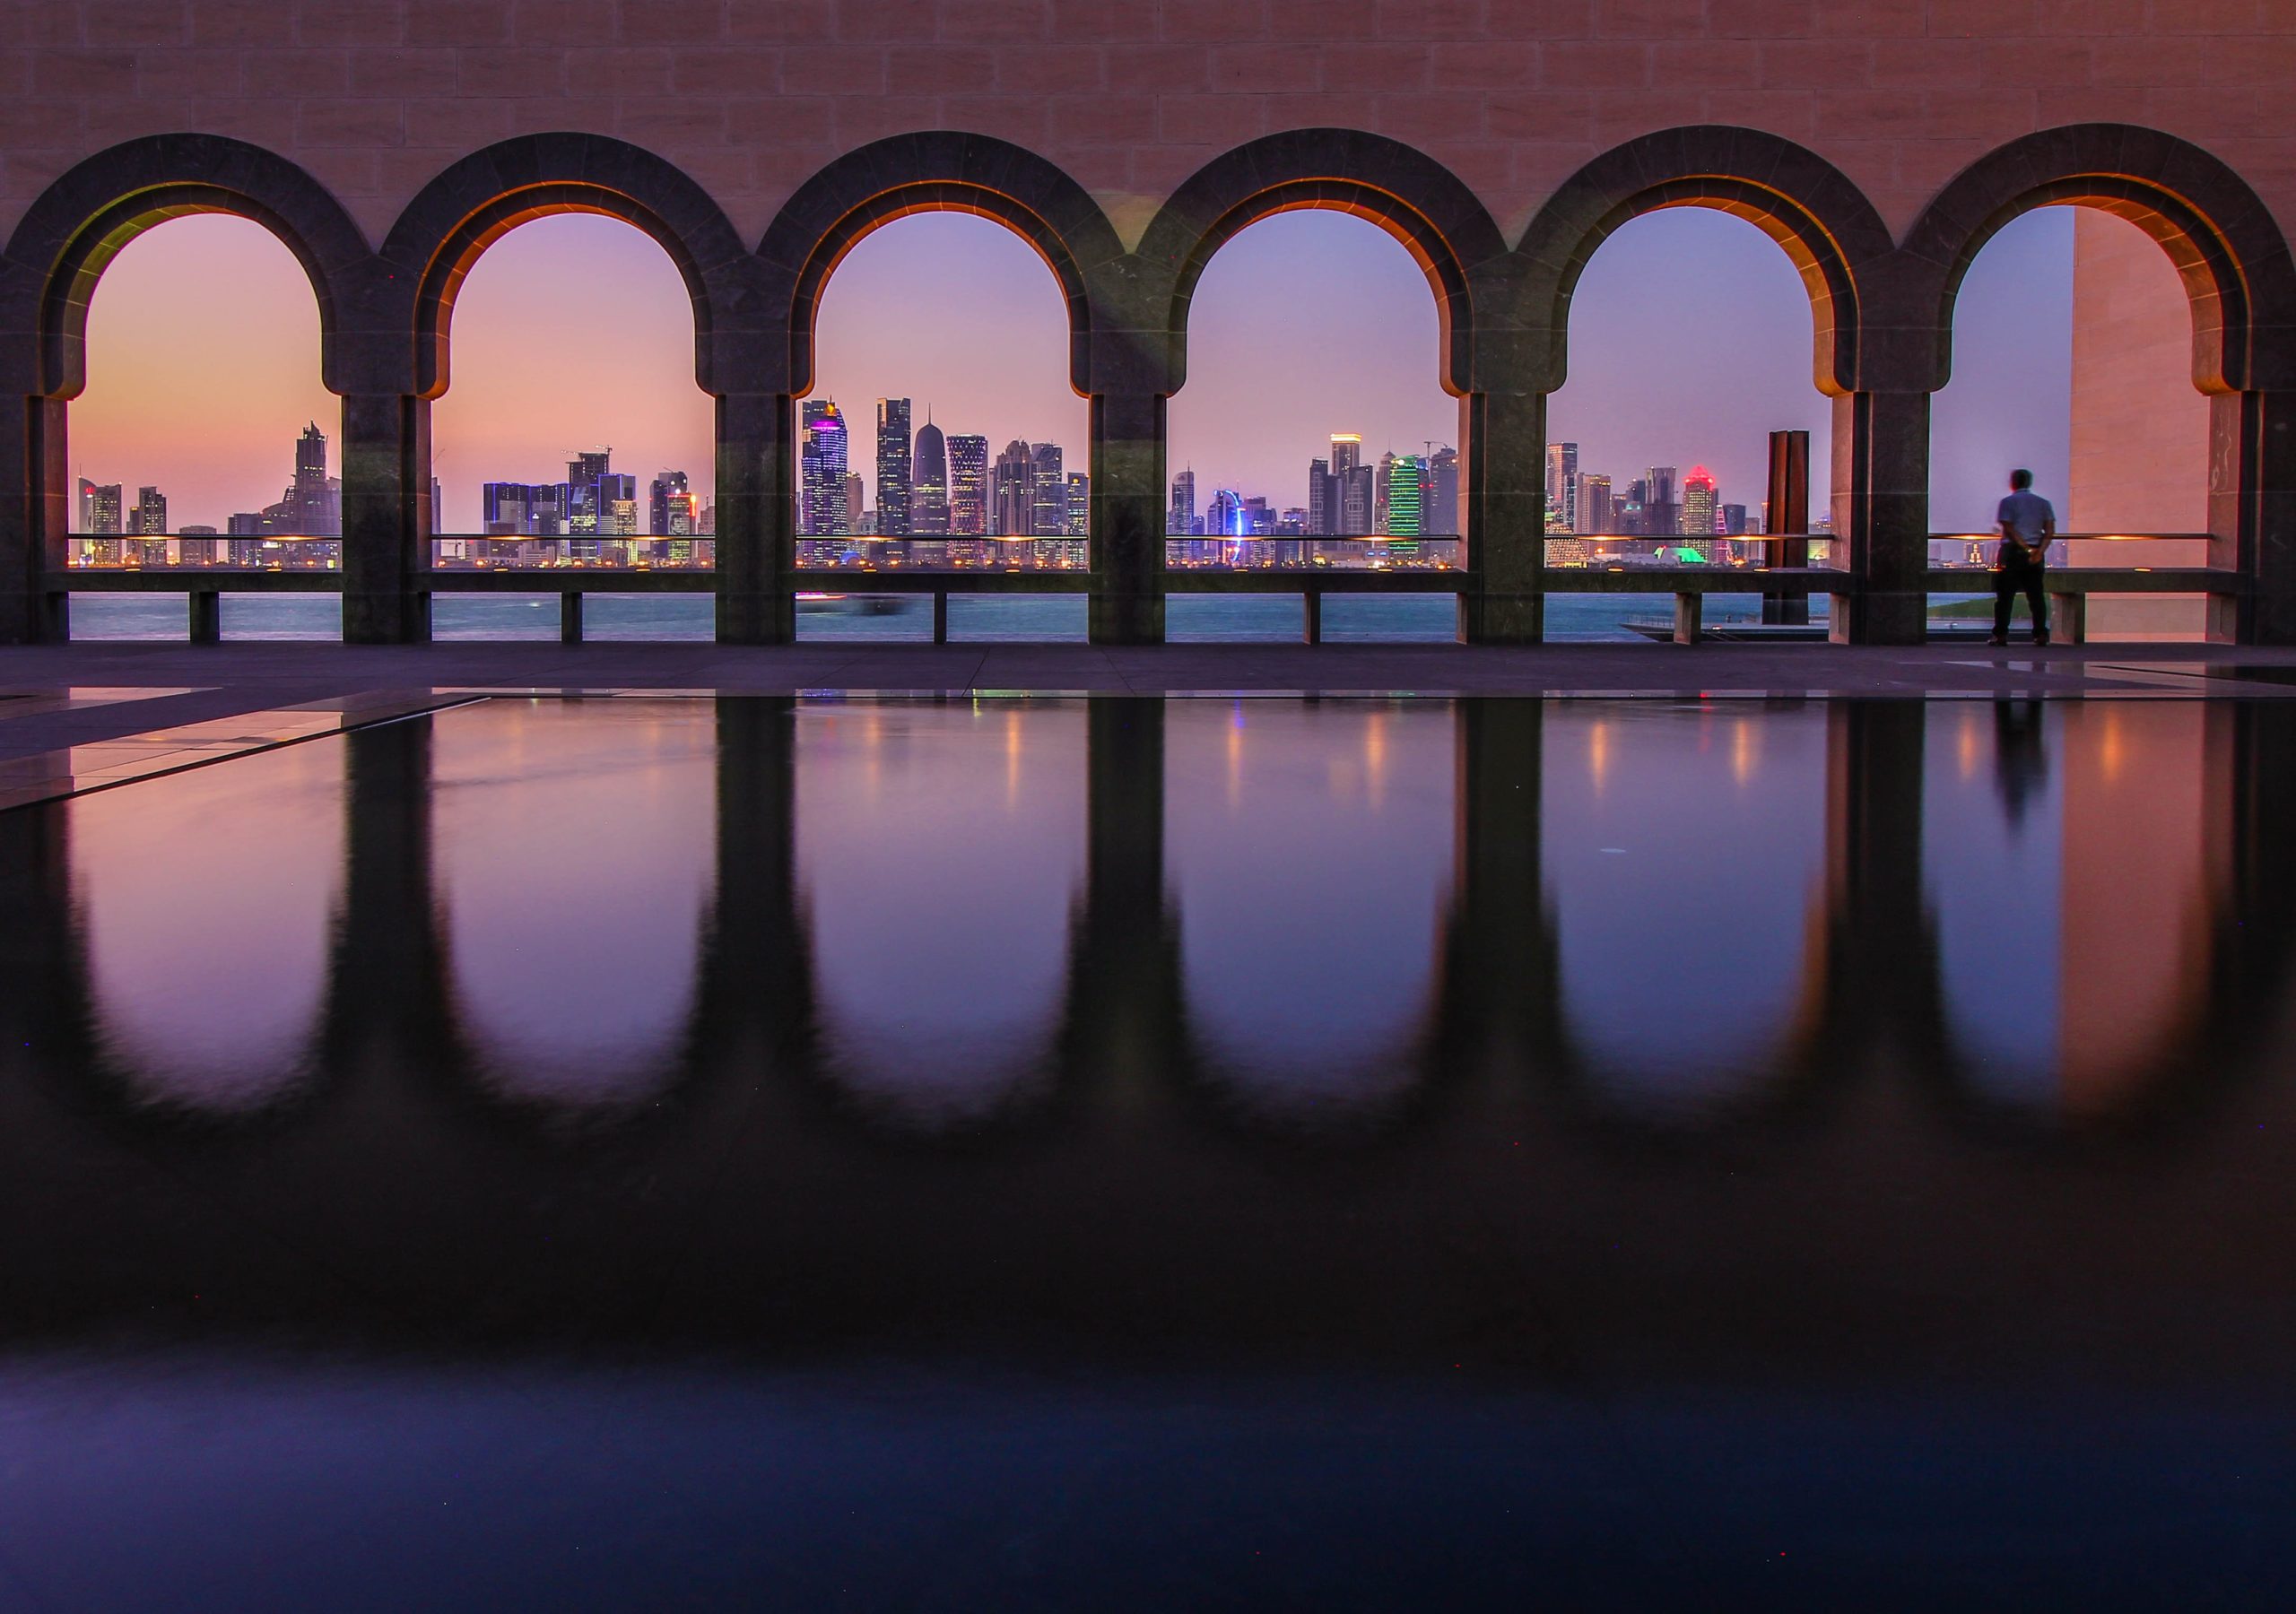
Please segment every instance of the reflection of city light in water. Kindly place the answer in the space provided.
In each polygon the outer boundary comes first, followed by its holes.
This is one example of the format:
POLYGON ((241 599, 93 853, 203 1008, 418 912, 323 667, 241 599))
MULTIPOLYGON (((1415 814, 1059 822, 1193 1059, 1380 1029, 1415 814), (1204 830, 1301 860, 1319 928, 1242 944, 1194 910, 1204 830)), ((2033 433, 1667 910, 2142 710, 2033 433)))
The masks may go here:
POLYGON ((1231 811, 1240 806, 1241 768, 1245 720, 1243 704, 1239 701, 1233 704, 1231 724, 1226 735, 1227 803, 1231 811))
POLYGON ((2105 783, 2111 785, 2118 783, 2126 760, 2125 735, 2121 716, 2118 710, 2107 707, 2098 752, 2100 771, 2105 783))
POLYGON ((1022 712, 1016 707, 1007 711, 1005 723, 1006 805, 1008 810, 1016 809, 1019 803, 1022 753, 1022 712))
POLYGON ((1979 763, 1979 738, 1977 719, 1974 713, 1965 711, 1961 720, 1957 740, 1957 753, 1961 779, 1966 783, 1975 777, 1979 763))
POLYGON ((1735 725, 1732 739, 1732 770, 1734 781, 1742 786, 1749 783, 1755 770, 1755 727, 1752 722, 1741 719, 1735 725))
POLYGON ((1385 713, 1373 712, 1367 718, 1365 738, 1365 759, 1367 776, 1367 798, 1369 806, 1375 812, 1382 809, 1384 779, 1387 759, 1387 721, 1385 713))
POLYGON ((1590 725, 1588 738, 1588 764, 1590 778, 1596 794, 1599 796, 1605 791, 1610 765, 1610 737, 1608 722, 1598 720, 1590 725))

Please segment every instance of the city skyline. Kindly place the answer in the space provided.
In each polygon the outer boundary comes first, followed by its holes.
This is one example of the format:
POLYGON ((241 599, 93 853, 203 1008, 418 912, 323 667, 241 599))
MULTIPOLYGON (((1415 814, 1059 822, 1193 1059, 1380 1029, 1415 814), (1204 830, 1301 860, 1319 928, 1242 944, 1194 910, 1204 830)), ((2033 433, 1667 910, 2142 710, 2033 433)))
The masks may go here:
MULTIPOLYGON (((641 472, 683 465, 703 501, 711 494, 711 401, 691 385, 691 307, 665 254, 639 232, 610 221, 567 216, 521 226, 487 251, 463 288, 455 320, 453 385, 433 410, 434 472, 448 491, 439 531, 482 531, 481 485, 513 467, 562 464, 578 445, 609 440, 641 472), (568 343, 566 331, 595 325, 601 298, 615 310, 607 340, 568 343)), ((274 422, 317 421, 334 436, 340 403, 317 384, 317 311, 294 261, 257 226, 226 217, 178 219, 129 244, 100 283, 89 322, 90 390, 72 409, 72 472, 96 482, 168 488, 178 525, 214 525, 269 498, 274 422), (219 368, 234 375, 233 410, 187 406, 219 368), (210 304, 196 322, 180 317, 187 284, 210 304)), ((1457 405, 1433 384, 1434 308, 1415 265, 1361 221, 1302 212, 1256 224, 1212 261, 1194 307, 1189 384, 1171 401, 1169 470, 1193 464, 1208 482, 1268 490, 1286 505, 1299 445, 1318 440, 1337 395, 1372 448, 1407 452, 1458 438, 1457 405), (1306 341, 1281 354, 1283 321, 1308 307, 1307 330, 1354 307, 1352 297, 1386 317, 1329 322, 1348 339, 1306 341), (1308 275, 1319 296, 1277 296, 1286 273, 1308 275)), ((1686 412, 1702 457, 1726 486, 1757 487, 1767 430, 1810 429, 1814 465, 1824 466, 1831 412, 1807 378, 1807 300, 1783 255, 1741 221, 1687 208, 1636 221, 1600 251, 1579 284, 1572 326, 1578 361, 1550 412, 1550 437, 1579 441, 1590 461, 1638 467, 1681 452, 1686 412), (1677 327, 1698 315, 1703 297, 1744 297, 1743 271, 1757 263, 1772 281, 1733 324, 1684 345, 1677 327), (1722 427, 1758 406, 1760 430, 1722 427), (1781 342, 1762 320, 1787 320, 1795 339, 1781 342), (1683 275, 1685 254, 1713 273, 1683 275), (1751 369, 1741 349, 1771 355, 1751 369)), ((911 396, 919 413, 990 418, 1022 441, 1059 443, 1071 464, 1083 461, 1084 404, 1068 387, 1065 330, 1051 276, 1017 237, 976 219, 924 214, 864 239, 831 282, 816 330, 822 369, 813 397, 911 396), (942 272, 924 289, 915 283, 919 248, 942 272)), ((2070 213, 2055 208, 2013 221, 1974 264, 1960 307, 1955 383, 1936 399, 1933 455, 1939 530, 1984 524, 2006 464, 2031 464, 2045 488, 2062 488, 2067 455, 2070 213)), ((865 450, 854 466, 873 502, 877 466, 865 450)))

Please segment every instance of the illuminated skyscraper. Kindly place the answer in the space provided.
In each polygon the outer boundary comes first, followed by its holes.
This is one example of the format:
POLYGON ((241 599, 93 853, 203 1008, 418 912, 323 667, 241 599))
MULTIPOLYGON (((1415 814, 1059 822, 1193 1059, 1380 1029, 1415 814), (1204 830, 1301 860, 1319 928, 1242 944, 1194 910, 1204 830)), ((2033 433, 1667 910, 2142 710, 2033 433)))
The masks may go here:
POLYGON ((1321 458, 1311 460, 1308 478, 1308 499, 1305 531, 1309 534, 1325 535, 1335 531, 1333 515, 1335 503, 1333 484, 1328 460, 1321 458))
POLYGON ((917 536, 944 537, 952 530, 949 458, 944 433, 929 421, 916 433, 912 462, 910 532, 917 536))
POLYGON ((1191 467, 1178 473, 1172 478, 1167 525, 1167 534, 1184 536, 1196 533, 1196 479, 1191 467))
POLYGON ((83 477, 79 484, 79 512, 76 530, 88 534, 116 536, 121 533, 123 486, 119 484, 96 484, 83 477))
POLYGON ((130 516, 129 531, 141 535, 164 535, 168 531, 166 498, 157 488, 147 486, 139 489, 139 497, 130 516))
POLYGON ((1069 538, 1083 539, 1089 537, 1091 478, 1083 473, 1070 473, 1065 477, 1065 531, 1069 538))
POLYGON ((1447 536, 1459 534, 1459 456, 1457 449, 1447 447, 1437 451, 1427 460, 1425 481, 1422 489, 1422 531, 1427 534, 1447 536))
POLYGON ((1679 470, 1672 465, 1649 466, 1646 473, 1642 500, 1643 529, 1646 535, 1661 536, 1680 534, 1683 531, 1679 470))
POLYGON ((951 537, 979 538, 988 533, 988 462, 987 439, 982 435, 961 434, 947 438, 949 487, 944 529, 951 537))
POLYGON ((1235 490, 1224 488, 1216 490, 1205 509, 1204 533, 1206 538, 1229 538, 1249 535, 1244 511, 1244 501, 1235 490))
POLYGON ((1384 530, 1388 535, 1398 537, 1416 537, 1422 533, 1422 461, 1411 456, 1393 457, 1387 468, 1387 512, 1384 530))
POLYGON ((1583 472, 1578 478, 1578 508, 1573 519, 1573 530, 1579 534, 1600 534, 1616 531, 1612 480, 1607 475, 1583 472))
POLYGON ((845 505, 848 462, 846 423, 834 400, 806 400, 802 406, 800 531, 810 537, 842 536, 850 533, 845 505))
POLYGON ((1033 456, 1029 443, 1014 438, 995 462, 990 482, 990 531, 998 536, 1024 536, 1034 533, 1035 489, 1033 456))
POLYGON ((1576 518, 1578 498, 1578 445, 1574 443, 1549 443, 1546 448, 1545 491, 1546 525, 1551 529, 1571 531, 1576 518))
POLYGON ((1333 476, 1345 478, 1361 464, 1361 439, 1360 434, 1334 434, 1330 440, 1329 471, 1333 476))
POLYGON ((1068 529, 1067 495, 1063 465, 1063 451, 1059 445, 1040 443, 1031 445, 1033 482, 1031 532, 1039 537, 1065 536, 1068 529))
POLYGON ((673 532, 674 514, 689 493, 689 481, 685 472, 664 470, 650 483, 648 532, 659 535, 670 535, 673 532))
POLYGON ((857 473, 848 473, 844 480, 843 506, 846 531, 849 534, 857 534, 861 531, 865 510, 865 491, 863 479, 857 473))
POLYGON ((907 398, 880 398, 877 402, 875 456, 877 531, 882 535, 900 536, 909 533, 911 521, 911 472, 913 453, 910 400, 907 398))
POLYGON ((1719 511, 1718 486, 1710 474, 1702 465, 1693 467, 1681 485, 1681 533, 1686 535, 1710 537, 1717 534, 1719 511))

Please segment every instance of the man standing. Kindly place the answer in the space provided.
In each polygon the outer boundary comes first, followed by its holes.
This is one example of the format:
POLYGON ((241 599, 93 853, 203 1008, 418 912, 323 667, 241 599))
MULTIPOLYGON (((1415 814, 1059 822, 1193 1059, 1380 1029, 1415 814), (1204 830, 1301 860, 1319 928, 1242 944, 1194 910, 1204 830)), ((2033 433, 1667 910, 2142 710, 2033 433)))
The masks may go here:
POLYGON ((1996 608, 1991 646, 2005 646, 2014 595, 2022 592, 2027 599, 2037 646, 2049 644, 2048 609, 2045 589, 2045 550, 2055 535, 2054 511, 2048 502, 2031 491, 2032 473, 2020 468, 2010 474, 2011 493, 2001 501, 1996 514, 2001 537, 1995 573, 1996 608))

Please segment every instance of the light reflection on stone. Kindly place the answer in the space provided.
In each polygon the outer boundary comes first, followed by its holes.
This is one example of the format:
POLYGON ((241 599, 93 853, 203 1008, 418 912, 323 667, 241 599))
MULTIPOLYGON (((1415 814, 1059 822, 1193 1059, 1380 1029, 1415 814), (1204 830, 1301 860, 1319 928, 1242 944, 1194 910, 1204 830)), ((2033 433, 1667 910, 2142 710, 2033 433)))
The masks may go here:
POLYGON ((455 712, 437 725, 432 822, 456 1003, 485 1082, 501 1096, 547 1106, 582 1109, 624 1107, 651 1098, 669 1080, 694 1009, 697 950, 714 878, 715 733, 708 703, 679 700, 499 701, 455 712))
POLYGON ((310 1076, 325 997, 331 925, 339 907, 343 856, 344 745, 334 738, 294 745, 170 777, 157 789, 135 786, 81 796, 65 804, 79 921, 86 949, 98 1039, 110 1066, 140 1102, 217 1115, 255 1112, 290 1096, 310 1076))
POLYGON ((810 938, 821 1054, 827 1078, 878 1115, 927 1129, 965 1125, 1021 1103, 1048 1080, 1061 1027, 1072 917, 1082 895, 1086 828, 1085 713, 1077 702, 870 704, 831 702, 800 706, 796 751, 797 871, 810 938))

